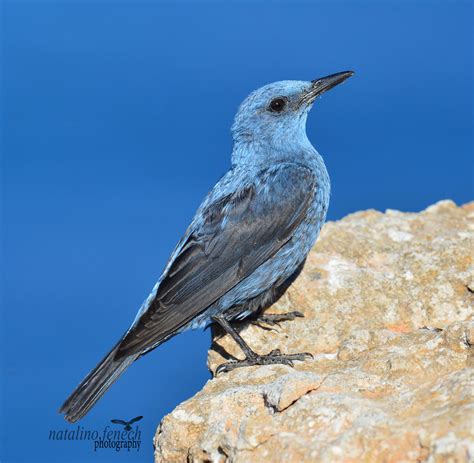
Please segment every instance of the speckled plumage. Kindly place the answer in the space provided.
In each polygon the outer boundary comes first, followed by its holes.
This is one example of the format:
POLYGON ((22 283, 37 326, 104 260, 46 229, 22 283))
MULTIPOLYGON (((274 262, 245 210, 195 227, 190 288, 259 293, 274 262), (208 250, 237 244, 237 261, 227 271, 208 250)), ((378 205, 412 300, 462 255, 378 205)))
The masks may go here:
POLYGON ((243 319, 269 301, 301 265, 317 238, 326 216, 330 193, 330 180, 323 160, 308 140, 306 133, 306 119, 315 97, 348 77, 352 73, 341 73, 316 81, 282 81, 265 86, 249 95, 239 107, 232 129, 234 143, 231 168, 208 194, 199 208, 185 234, 173 252, 161 277, 140 309, 132 325, 112 350, 75 390, 60 410, 71 423, 84 416, 116 378, 136 359, 183 330, 205 326, 218 314, 229 320, 243 319))

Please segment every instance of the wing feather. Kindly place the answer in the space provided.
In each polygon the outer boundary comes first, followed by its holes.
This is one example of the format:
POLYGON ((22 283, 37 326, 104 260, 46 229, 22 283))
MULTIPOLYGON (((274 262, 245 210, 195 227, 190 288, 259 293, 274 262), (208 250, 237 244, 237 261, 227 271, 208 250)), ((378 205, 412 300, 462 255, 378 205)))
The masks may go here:
POLYGON ((308 168, 295 164, 285 164, 261 172, 254 181, 232 194, 223 197, 206 207, 202 212, 200 224, 189 235, 163 278, 151 303, 124 338, 118 351, 117 357, 143 352, 153 348, 201 313, 270 258, 291 238, 294 231, 303 220, 311 204, 316 187, 314 175, 308 168))

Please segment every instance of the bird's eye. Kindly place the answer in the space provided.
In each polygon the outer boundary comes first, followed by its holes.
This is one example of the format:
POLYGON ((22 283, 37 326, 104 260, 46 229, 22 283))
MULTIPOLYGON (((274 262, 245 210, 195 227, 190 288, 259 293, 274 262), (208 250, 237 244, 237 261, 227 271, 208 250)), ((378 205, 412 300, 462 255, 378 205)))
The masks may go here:
POLYGON ((274 112, 279 112, 283 111, 286 105, 286 100, 283 98, 281 97, 273 99, 270 103, 269 108, 269 109, 274 112))

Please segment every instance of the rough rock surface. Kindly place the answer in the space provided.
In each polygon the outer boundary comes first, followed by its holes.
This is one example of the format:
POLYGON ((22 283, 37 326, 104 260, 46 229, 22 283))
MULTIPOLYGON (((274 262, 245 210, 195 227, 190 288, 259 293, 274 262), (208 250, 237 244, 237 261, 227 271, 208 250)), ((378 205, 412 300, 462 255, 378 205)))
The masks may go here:
MULTIPOLYGON (((279 365, 241 368, 210 379, 200 392, 179 406, 161 422, 155 437, 155 462, 162 462, 319 462, 474 461, 474 361, 471 347, 474 343, 474 202, 458 208, 452 201, 442 201, 419 213, 403 213, 389 209, 385 214, 372 210, 352 214, 337 222, 327 223, 300 276, 287 292, 267 313, 281 313, 294 310, 302 311, 306 316, 267 330, 252 324, 242 325, 241 334, 258 353, 266 353, 276 348, 288 353, 310 351, 315 358, 296 363, 294 368, 279 365)), ((208 360, 211 372, 226 359, 222 353, 242 358, 242 353, 227 336, 215 333, 208 360)))

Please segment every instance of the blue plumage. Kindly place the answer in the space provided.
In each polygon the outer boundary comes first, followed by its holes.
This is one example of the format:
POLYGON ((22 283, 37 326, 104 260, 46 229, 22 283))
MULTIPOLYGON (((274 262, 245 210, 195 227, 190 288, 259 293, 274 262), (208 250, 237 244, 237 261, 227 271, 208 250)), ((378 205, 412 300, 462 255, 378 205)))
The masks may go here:
POLYGON ((183 237, 172 254, 162 275, 138 313, 132 325, 112 350, 74 391, 61 408, 67 420, 73 422, 83 417, 119 375, 136 359, 185 329, 201 327, 215 321, 234 338, 246 355, 245 360, 223 364, 221 371, 248 365, 279 363, 291 364, 295 360, 304 360, 306 354, 282 354, 276 351, 265 355, 255 354, 230 324, 233 320, 245 318, 275 298, 299 269, 316 240, 325 219, 330 197, 330 180, 323 160, 308 140, 306 133, 306 118, 315 99, 322 93, 351 76, 352 72, 344 72, 313 81, 282 81, 265 86, 249 95, 240 106, 232 128, 233 140, 232 167, 207 195, 183 237))

